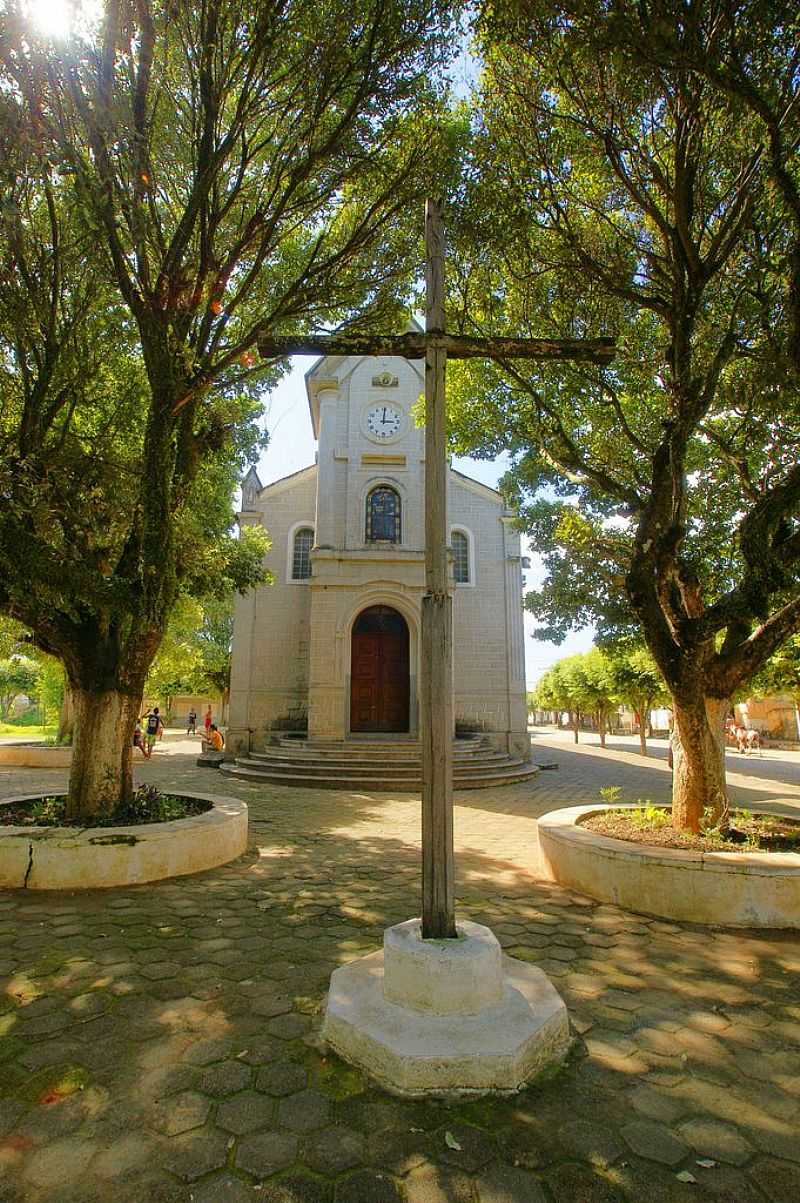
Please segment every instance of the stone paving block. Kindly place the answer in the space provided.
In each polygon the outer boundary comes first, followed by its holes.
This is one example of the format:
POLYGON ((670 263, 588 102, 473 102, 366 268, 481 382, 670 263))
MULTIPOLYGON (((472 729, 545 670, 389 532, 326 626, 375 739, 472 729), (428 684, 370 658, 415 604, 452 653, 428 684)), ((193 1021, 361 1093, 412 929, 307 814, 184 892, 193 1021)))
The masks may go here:
POLYGON ((272 1036, 284 1040, 294 1040, 306 1034, 311 1027, 312 1021, 307 1015, 288 1013, 276 1017, 267 1024, 267 1032, 272 1036))
POLYGON ((310 1089, 306 1089, 282 1099, 278 1108, 278 1125, 296 1132, 309 1132, 324 1126, 330 1120, 331 1110, 331 1101, 319 1092, 310 1089))
POLYGON ((537 1170, 554 1160, 556 1150, 560 1148, 556 1132, 551 1135, 537 1126, 520 1122, 510 1124, 498 1130, 497 1134, 498 1144, 504 1158, 513 1165, 523 1167, 530 1170, 537 1170))
POLYGON ((219 1097, 231 1095, 243 1089, 250 1084, 251 1076, 251 1071, 250 1067, 237 1060, 226 1060, 210 1066, 203 1072, 198 1083, 198 1088, 205 1093, 219 1097))
POLYGON ((680 1137, 702 1157, 723 1161, 736 1166, 744 1164, 754 1152, 753 1147, 733 1125, 704 1117, 690 1119, 678 1126, 676 1130, 680 1137))
POLYGON ((672 1166, 677 1165, 690 1153, 687 1145, 663 1125, 645 1120, 635 1120, 621 1127, 620 1134, 633 1152, 648 1159, 672 1166))
POLYGON ((248 1135, 239 1142, 236 1152, 236 1166, 258 1178, 267 1177, 292 1164, 296 1159, 298 1147, 298 1138, 291 1133, 270 1131, 263 1133, 248 1135))
POLYGON ((220 1127, 237 1135, 244 1135, 268 1127, 274 1119, 275 1109, 274 1100, 262 1094, 247 1090, 225 1100, 218 1105, 215 1122, 220 1127))
POLYGON ((152 1135, 143 1131, 127 1133, 97 1154, 92 1164, 92 1173, 108 1179, 117 1179, 121 1177, 139 1176, 143 1170, 150 1168, 160 1152, 159 1145, 152 1135))
POLYGON ((770 1158, 760 1157, 748 1169, 749 1176, 765 1194, 772 1203, 785 1203, 800 1199, 800 1168, 797 1164, 770 1158))
POLYGON ((25 1169, 25 1178, 32 1186, 48 1191, 58 1190, 64 1183, 74 1183, 80 1180, 98 1149, 95 1142, 84 1137, 70 1136, 53 1142, 33 1153, 25 1169))
POLYGON ((472 1173, 485 1166, 497 1156, 497 1145, 494 1137, 474 1126, 457 1122, 445 1124, 434 1136, 433 1143, 436 1158, 472 1173), (457 1144, 460 1148, 454 1148, 452 1144, 457 1144))
POLYGON ((298 1063, 283 1061, 278 1061, 259 1068, 256 1078, 256 1088, 264 1093, 275 1096, 286 1096, 302 1090, 307 1084, 307 1071, 298 1063))
POLYGON ((763 1152, 775 1158, 800 1163, 800 1141, 797 1122, 771 1119, 754 1127, 750 1122, 741 1125, 742 1135, 763 1152))
MULTIPOLYGON (((355 1168, 364 1162, 365 1139, 361 1134, 341 1125, 335 1125, 308 1136, 304 1143, 303 1162, 317 1173, 333 1176, 355 1168)), ((384 1163, 383 1168, 394 1171, 388 1163, 384 1163)))
POLYGON ((334 1189, 333 1184, 307 1174, 291 1171, 263 1184, 254 1197, 256 1203, 331 1203, 334 1189))
POLYGON ((21 1102, 10 1098, 6 1099, 0 1098, 0 1136, 4 1135, 14 1128, 26 1111, 26 1106, 21 1102))
POLYGON ((623 1155, 623 1147, 606 1126, 584 1120, 577 1120, 560 1127, 559 1140, 571 1157, 588 1161, 594 1165, 604 1166, 611 1164, 623 1155))
POLYGON ((368 1136, 366 1147, 366 1159, 377 1168, 381 1168, 395 1176, 402 1177, 418 1166, 430 1160, 432 1156, 432 1138, 428 1132, 418 1130, 413 1125, 409 1127, 407 1120, 402 1126, 387 1130, 374 1132, 368 1136))
POLYGON ((186 1182, 192 1182, 214 1170, 223 1168, 227 1159, 228 1135, 210 1127, 206 1127, 170 1138, 166 1145, 162 1157, 162 1164, 169 1172, 186 1182))
POLYGON ((335 1203, 404 1203, 403 1196, 399 1184, 387 1175, 367 1170, 361 1170, 348 1177, 337 1182, 335 1190, 335 1203))
POLYGON ((475 1197, 473 1180, 461 1170, 445 1166, 427 1164, 412 1171, 404 1181, 407 1203, 474 1203, 475 1197))
POLYGON ((541 1183, 531 1174, 521 1169, 497 1164, 479 1175, 475 1183, 478 1203, 547 1203, 541 1183))
POLYGON ((660 1121, 669 1126, 690 1112, 694 1108, 680 1094, 673 1090, 651 1086, 648 1078, 645 1084, 634 1089, 629 1097, 630 1103, 639 1114, 653 1120, 660 1121))
MULTIPOLYGON (((614 1167, 615 1186, 628 1203, 706 1203, 712 1197, 696 1184, 683 1182, 678 1179, 674 1170, 640 1158, 631 1157, 614 1167)), ((740 1198, 735 1194, 726 1199, 725 1203, 753 1203, 745 1191, 740 1198)), ((701 1171, 695 1164, 689 1163, 690 1172, 699 1180, 701 1171)))
POLYGON ((193 1192, 193 1203, 255 1203, 263 1197, 260 1192, 255 1192, 252 1186, 229 1174, 220 1174, 209 1179, 196 1187, 193 1192))
POLYGON ((175 1136, 203 1125, 207 1120, 211 1106, 211 1100, 195 1091, 183 1091, 161 1102, 154 1113, 153 1122, 153 1129, 168 1136, 175 1136))
POLYGON ((585 1166, 572 1163, 565 1163, 547 1171, 544 1176, 555 1203, 622 1203, 624 1197, 600 1171, 591 1169, 585 1166))

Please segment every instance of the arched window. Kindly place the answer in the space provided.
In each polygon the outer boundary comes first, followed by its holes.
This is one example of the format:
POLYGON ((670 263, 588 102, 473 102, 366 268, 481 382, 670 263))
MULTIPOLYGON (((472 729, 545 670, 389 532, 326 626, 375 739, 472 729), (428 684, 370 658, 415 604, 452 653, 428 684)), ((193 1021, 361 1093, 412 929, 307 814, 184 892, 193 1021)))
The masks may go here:
POLYGON ((470 552, 469 539, 465 533, 455 529, 451 535, 451 543, 454 556, 454 579, 456 584, 469 584, 471 579, 470 564, 470 552))
POLYGON ((367 542, 382 541, 394 543, 401 543, 401 502, 398 493, 388 486, 379 486, 368 494, 366 506, 366 538, 367 542))
POLYGON ((312 528, 302 527, 295 532, 293 540, 291 576, 291 580, 304 580, 311 577, 311 563, 310 556, 315 534, 312 528))

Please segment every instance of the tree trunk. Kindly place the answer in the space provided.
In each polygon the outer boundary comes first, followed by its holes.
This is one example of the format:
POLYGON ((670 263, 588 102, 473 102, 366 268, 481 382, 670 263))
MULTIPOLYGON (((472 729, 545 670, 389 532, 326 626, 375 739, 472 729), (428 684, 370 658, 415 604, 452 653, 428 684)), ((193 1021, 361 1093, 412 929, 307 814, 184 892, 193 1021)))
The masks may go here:
POLYGON ((75 711, 75 728, 66 813, 69 819, 112 813, 132 795, 132 769, 133 733, 141 702, 141 696, 133 696, 112 690, 98 693, 76 687, 73 691, 75 711))
POLYGON ((640 708, 639 713, 639 730, 640 752, 642 756, 648 756, 647 741, 647 732, 649 717, 649 711, 640 708))
POLYGON ((73 694, 68 682, 64 688, 64 693, 60 711, 57 738, 58 744, 70 744, 73 739, 75 720, 75 711, 73 694))
POLYGON ((600 746, 605 749, 606 743, 606 718, 605 711, 599 710, 597 716, 597 720, 600 739, 600 746))
POLYGON ((724 720, 729 704, 727 699, 701 698, 696 703, 674 700, 673 769, 673 791, 672 814, 675 828, 698 833, 704 818, 712 825, 727 823, 728 811, 725 771, 724 720))
POLYGON ((577 745, 579 742, 579 713, 577 712, 569 711, 570 724, 573 730, 574 741, 577 745))

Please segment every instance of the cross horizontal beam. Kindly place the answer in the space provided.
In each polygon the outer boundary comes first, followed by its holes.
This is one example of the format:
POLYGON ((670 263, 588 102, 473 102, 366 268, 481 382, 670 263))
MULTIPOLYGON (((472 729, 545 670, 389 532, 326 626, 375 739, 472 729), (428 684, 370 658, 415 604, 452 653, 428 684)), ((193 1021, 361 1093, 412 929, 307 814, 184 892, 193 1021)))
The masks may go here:
POLYGON ((478 338, 442 333, 409 332, 401 335, 364 334, 275 336, 263 331, 258 338, 258 349, 262 359, 272 359, 301 354, 399 356, 408 359, 423 359, 428 350, 442 350, 452 359, 485 358, 497 360, 516 358, 559 361, 566 360, 608 364, 615 356, 615 339, 604 337, 584 340, 576 339, 537 339, 500 337, 478 338))

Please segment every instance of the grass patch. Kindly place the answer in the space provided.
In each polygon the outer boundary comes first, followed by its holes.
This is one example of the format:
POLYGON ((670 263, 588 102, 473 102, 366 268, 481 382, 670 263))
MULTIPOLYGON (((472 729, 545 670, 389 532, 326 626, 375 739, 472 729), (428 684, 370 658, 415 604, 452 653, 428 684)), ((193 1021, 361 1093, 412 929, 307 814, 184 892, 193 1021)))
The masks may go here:
POLYGON ((66 795, 44 797, 21 803, 14 803, 0 806, 0 825, 29 826, 69 826, 81 828, 99 828, 117 826, 131 826, 174 821, 204 813, 212 808, 212 803, 205 800, 161 793, 156 786, 140 786, 128 802, 121 807, 113 814, 70 820, 65 819, 66 795))
POLYGON ((50 740, 55 741, 57 731, 55 727, 35 724, 1 721, 0 726, 0 736, 10 736, 27 741, 50 740))

